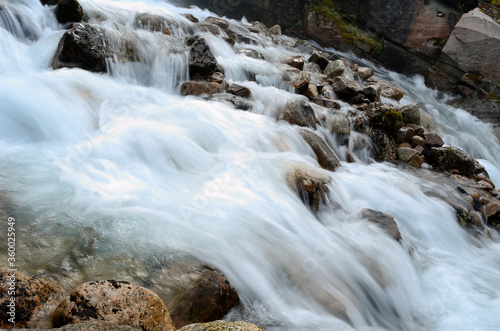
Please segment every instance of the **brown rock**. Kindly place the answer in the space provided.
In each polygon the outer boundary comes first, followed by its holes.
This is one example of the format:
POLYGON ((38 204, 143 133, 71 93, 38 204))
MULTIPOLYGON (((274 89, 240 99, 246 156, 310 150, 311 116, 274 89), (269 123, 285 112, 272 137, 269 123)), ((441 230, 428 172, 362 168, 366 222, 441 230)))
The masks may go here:
POLYGON ((60 301, 64 296, 62 289, 52 281, 44 278, 36 278, 17 272, 0 271, 0 308, 0 328, 4 329, 19 328, 48 328, 51 326, 50 319, 50 315, 60 301), (15 298, 15 308, 8 307, 11 303, 11 298, 15 298), (13 316, 15 323, 9 321, 13 316), (12 310, 16 315, 10 314, 12 310), (16 295, 11 295, 14 290, 16 295))
POLYGON ((436 133, 426 133, 425 135, 424 133, 425 139, 425 147, 429 148, 434 147, 440 147, 444 145, 444 143, 441 137, 436 133))
POLYGON ((66 325, 60 328, 51 330, 66 331, 141 331, 141 328, 135 328, 130 326, 118 325, 112 323, 106 322, 84 322, 86 323, 70 324, 66 325))
POLYGON ((418 154, 417 151, 411 148, 402 147, 397 149, 397 158, 402 161, 407 162, 408 162, 413 159, 412 158, 418 154))
POLYGON ((367 113, 370 123, 370 125, 374 128, 380 129, 392 134, 396 133, 403 125, 402 114, 395 110, 389 105, 384 105, 377 107, 370 110, 367 113))
POLYGON ((222 93, 223 89, 222 85, 215 82, 193 81, 186 81, 181 86, 181 95, 185 96, 188 95, 200 96, 201 95, 207 94, 209 95, 217 93, 222 93))
POLYGON ((302 70, 304 66, 305 59, 304 56, 288 56, 290 57, 286 57, 282 62, 283 63, 291 66, 300 70, 302 70))
POLYGON ((328 120, 328 126, 332 134, 335 134, 349 136, 350 134, 350 122, 347 116, 343 114, 339 113, 334 113, 336 114, 332 114, 328 120))
POLYGON ((312 98, 317 98, 319 94, 318 95, 318 90, 316 86, 313 84, 308 84, 308 86, 304 94, 306 96, 311 99, 312 98))
POLYGON ((411 140, 411 144, 413 147, 420 146, 424 146, 425 144, 425 139, 419 136, 415 135, 416 136, 413 136, 411 140))
POLYGON ((228 28, 229 26, 229 22, 223 19, 211 16, 210 16, 205 19, 205 22, 218 26, 224 30, 228 28))
POLYGON ((412 157, 412 158, 408 163, 413 166, 417 168, 420 168, 422 165, 424 161, 424 160, 420 155, 416 155, 412 157))
POLYGON ((332 84, 333 89, 336 94, 341 98, 346 99, 350 98, 360 93, 361 93, 362 89, 360 85, 359 84, 344 77, 340 77, 338 76, 333 79, 332 84))
POLYGON ((104 321, 119 325, 127 325, 144 330, 159 330, 174 331, 175 329, 169 315, 167 309, 159 297, 151 291, 141 287, 125 282, 109 280, 111 281, 100 281, 85 283, 79 286, 71 292, 70 296, 61 302, 55 311, 52 317, 52 322, 55 327, 59 327, 67 324, 75 324, 94 320, 97 321, 104 321))
POLYGON ((290 101, 281 112, 282 115, 280 117, 291 124, 316 129, 316 120, 315 116, 314 111, 310 105, 305 101, 301 99, 295 99, 290 101))
POLYGON ((481 180, 477 182, 477 186, 481 189, 486 191, 490 191, 494 189, 494 186, 492 185, 488 182, 484 180, 481 180))
POLYGON ((402 143, 403 142, 410 142, 415 135, 415 130, 412 128, 408 126, 405 126, 403 127, 397 131, 396 136, 397 141, 402 143))
POLYGON ((396 159, 396 144, 393 138, 384 132, 379 130, 373 130, 370 136, 375 147, 376 156, 375 157, 377 161, 391 161, 396 159))
POLYGON ((495 201, 494 201, 484 206, 484 214, 487 220, 487 224, 490 225, 496 226, 497 227, 497 229, 500 224, 500 203, 495 201))
POLYGON ((198 324, 200 323, 188 325, 178 330, 179 331, 263 331, 265 330, 253 324, 248 323, 240 321, 234 322, 220 320, 208 323, 198 324))
POLYGON ((269 28, 269 30, 272 34, 276 35, 280 35, 282 34, 282 30, 280 25, 277 24, 269 28))
POLYGON ((321 52, 316 51, 309 57, 308 62, 312 62, 318 64, 322 71, 323 70, 324 70, 328 64, 329 63, 328 58, 328 54, 321 52))
POLYGON ((190 21, 194 23, 198 23, 199 21, 200 20, 191 14, 187 14, 187 13, 185 14, 180 14, 190 21))
POLYGON ((221 31, 221 28, 218 26, 214 24, 206 22, 201 22, 197 24, 197 26, 199 30, 204 32, 208 32, 214 35, 220 35, 221 31))
POLYGON ((211 82, 215 82, 219 84, 222 84, 224 80, 224 74, 220 72, 216 72, 210 77, 209 81, 211 82))
POLYGON ((191 46, 189 56, 189 73, 192 80, 206 79, 216 72, 218 64, 208 44, 205 39, 198 35, 190 37, 186 39, 186 43, 191 46))
POLYGON ((357 69, 358 74, 361 79, 365 80, 373 76, 374 75, 374 71, 372 68, 366 67, 358 67, 358 71, 357 69))
POLYGON ((172 35, 173 31, 171 25, 175 24, 168 19, 168 18, 153 14, 149 13, 141 13, 136 15, 134 25, 137 28, 143 29, 156 32, 161 32, 166 35, 172 35))
POLYGON ((337 109, 341 109, 340 104, 332 100, 326 98, 320 97, 316 98, 311 98, 311 101, 318 105, 322 106, 326 108, 337 109))
POLYGON ((293 75, 291 81, 290 80, 291 85, 295 87, 297 92, 300 93, 305 91, 308 87, 310 80, 310 73, 301 72, 300 73, 293 75))
POLYGON ((380 102, 381 90, 381 85, 379 84, 373 84, 375 85, 370 85, 363 88, 362 93, 370 102, 380 102))
POLYGON ((227 92, 240 97, 246 98, 250 97, 251 93, 250 89, 247 88, 247 87, 237 84, 233 83, 229 88, 227 91, 227 92))
POLYGON ((395 87, 383 87, 382 90, 381 95, 384 97, 391 99, 397 100, 397 101, 401 100, 404 96, 404 91, 399 88, 395 87))
POLYGON ((311 168, 301 164, 294 164, 289 166, 286 172, 286 177, 287 183, 290 189, 298 193, 303 203, 314 211, 318 211, 320 205, 326 201, 328 191, 327 184, 331 182, 331 177, 321 171, 316 170, 315 168, 311 168))
POLYGON ((369 209, 363 209, 361 212, 361 217, 366 219, 371 222, 376 224, 380 227, 386 232, 393 238, 397 241, 401 241, 401 235, 396 222, 394 218, 390 215, 375 210, 369 209))
POLYGON ((459 174, 465 176, 470 177, 474 174, 475 164, 475 160, 471 156, 460 149, 455 147, 432 147, 430 153, 428 157, 429 163, 431 164, 449 171, 453 170, 457 170, 459 174))
POLYGON ((424 149, 424 147, 420 145, 415 146, 413 147, 417 152, 419 155, 423 153, 424 149))
POLYGON ((312 149, 316 156, 320 166, 328 170, 333 171, 340 166, 340 160, 332 149, 327 145, 323 139, 313 132, 308 130, 300 129, 299 133, 302 137, 309 145, 312 149))

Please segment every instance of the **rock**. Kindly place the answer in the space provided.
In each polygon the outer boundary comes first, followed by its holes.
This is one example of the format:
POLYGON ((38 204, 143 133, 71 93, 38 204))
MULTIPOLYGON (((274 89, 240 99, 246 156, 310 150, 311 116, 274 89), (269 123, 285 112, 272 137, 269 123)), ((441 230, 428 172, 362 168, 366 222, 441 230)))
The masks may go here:
POLYGON ((47 5, 51 6, 56 5, 57 5, 57 4, 59 0, 40 0, 40 1, 44 6, 47 5))
POLYGON ((184 17, 188 20, 194 23, 198 23, 199 21, 199 19, 194 16, 193 15, 188 13, 185 13, 180 15, 184 16, 184 17))
POLYGON ((328 54, 322 52, 314 51, 312 55, 309 57, 307 61, 310 62, 318 64, 321 69, 322 70, 323 70, 327 67, 328 63, 329 65, 328 54))
POLYGON ((210 76, 209 81, 211 82, 215 82, 219 84, 223 84, 224 80, 224 74, 220 72, 215 72, 214 74, 210 76))
POLYGON ((358 67, 357 71, 359 76, 361 79, 365 80, 373 76, 374 75, 374 71, 372 68, 366 67, 358 67))
POLYGON ((248 29, 252 32, 259 33, 267 36, 271 36, 272 34, 272 33, 263 22, 255 21, 252 26, 252 28, 248 29))
POLYGON ((339 109, 341 108, 340 104, 332 100, 326 98, 320 97, 316 98, 311 98, 311 101, 318 105, 328 108, 335 109, 339 109))
POLYGON ((304 94, 306 96, 310 99, 313 98, 317 98, 319 94, 318 95, 318 90, 316 86, 312 84, 309 84, 304 94))
POLYGON ((286 57, 282 62, 283 63, 291 66, 300 70, 302 70, 304 66, 304 62, 305 62, 304 56, 288 56, 290 57, 286 57))
POLYGON ((420 116, 420 112, 419 107, 417 103, 413 103, 415 104, 410 104, 402 107, 398 110, 403 116, 403 121, 407 124, 411 124, 420 125, 421 121, 420 116))
MULTIPOLYGON (((422 148, 425 144, 425 139, 419 136, 416 135, 411 138, 411 143, 412 147, 421 146, 422 148)), ((423 151, 423 148, 422 149, 423 151)))
POLYGON ((50 315, 60 301, 64 296, 62 289, 56 284, 48 279, 32 277, 28 275, 18 272, 0 271, 0 307, 0 328, 4 329, 19 328, 48 328, 51 326, 50 321, 50 315), (15 299, 14 308, 9 307, 11 304, 11 297, 15 299), (15 291, 15 295, 9 295, 11 291, 15 291), (15 323, 9 321, 13 316, 15 323), (11 311, 15 313, 14 315, 10 314, 11 311))
POLYGON ((415 130, 412 128, 408 126, 405 126, 403 127, 397 131, 396 136, 396 138, 398 143, 407 143, 412 141, 412 139, 415 135, 415 130))
POLYGON ((434 147, 440 147, 444 145, 444 143, 441 137, 436 133, 426 133, 425 135, 424 133, 425 139, 425 147, 429 148, 434 147))
MULTIPOLYGON (((416 155, 407 163, 417 168, 420 168, 422 165, 424 161, 424 160, 420 155, 416 155)), ((418 151, 417 152, 418 154, 418 151)))
POLYGON ((305 91, 308 87, 310 80, 310 73, 300 72, 297 74, 293 75, 291 79, 290 84, 296 88, 297 93, 301 93, 305 91))
POLYGON ((484 212, 483 212, 486 218, 488 226, 489 225, 494 226, 498 229, 500 229, 500 203, 496 201, 494 201, 489 203, 484 206, 484 212))
POLYGON ((393 134, 397 132, 403 125, 402 114, 397 111, 392 109, 389 105, 384 105, 374 108, 367 112, 371 127, 380 129, 393 134))
POLYGON ((380 102, 381 90, 381 85, 379 84, 373 84, 375 85, 370 85, 363 88, 362 93, 370 102, 380 102))
POLYGON ((375 154, 376 152, 375 159, 378 161, 391 161, 396 159, 396 149, 397 147, 394 139, 384 132, 379 130, 373 130, 370 136, 375 147, 375 154))
POLYGON ((347 116, 343 114, 339 113, 335 113, 330 116, 327 121, 327 124, 332 134, 342 135, 349 136, 351 131, 350 126, 350 122, 347 116))
POLYGON ((137 28, 148 30, 148 31, 161 32, 166 35, 172 35, 173 31, 171 25, 173 24, 168 18, 153 14, 149 13, 141 13, 136 15, 134 25, 137 28))
POLYGON ((208 100, 212 100, 229 104, 235 108, 236 109, 238 109, 246 111, 251 110, 253 107, 252 103, 248 99, 231 94, 227 93, 217 93, 215 94, 209 95, 208 100))
MULTIPOLYGON (((221 33, 221 28, 218 26, 214 24, 206 22, 201 22, 196 24, 199 30, 204 32, 208 32, 214 35, 220 35, 221 33)), ((233 35, 228 35, 232 38, 233 38, 233 35)))
POLYGON ((308 12, 305 19, 304 24, 304 28, 306 35, 310 37, 314 40, 318 42, 321 46, 333 47, 341 51, 347 51, 348 49, 347 45, 344 40, 337 25, 328 18, 315 12, 308 12))
POLYGON ((191 81, 186 81, 181 86, 181 95, 185 96, 190 95, 198 96, 206 94, 210 95, 217 93, 221 93, 224 91, 222 85, 215 82, 191 81))
POLYGON ((135 328, 130 326, 118 325, 112 323, 106 322, 84 322, 86 323, 70 324, 66 325, 60 328, 51 330, 68 331, 140 331, 140 328, 135 328))
POLYGON ((99 281, 84 283, 71 292, 70 296, 61 302, 55 311, 52 317, 52 322, 55 327, 59 327, 67 324, 75 324, 94 320, 109 322, 118 325, 127 325, 144 330, 160 330, 173 331, 175 330, 167 309, 159 297, 151 291, 141 287, 125 282, 110 280, 106 281, 99 281))
POLYGON ((251 94, 251 93, 250 89, 244 86, 237 84, 233 83, 229 88, 227 91, 227 92, 237 96, 245 98, 249 98, 251 94))
POLYGON ((321 74, 322 72, 322 71, 319 65, 315 63, 311 62, 305 62, 304 65, 303 71, 317 74, 321 74))
POLYGON ((418 153, 417 151, 411 148, 401 147, 397 149, 397 159, 402 160, 400 161, 408 162, 413 159, 413 157, 417 155, 418 153))
POLYGON ((460 149, 455 147, 432 147, 428 156, 429 163, 431 164, 449 171, 453 170, 457 170, 459 174, 465 176, 470 177, 474 174, 475 166, 475 160, 471 156, 460 149))
POLYGON ((490 191, 494 189, 494 186, 490 183, 487 181, 483 180, 479 180, 477 183, 477 186, 481 189, 486 191, 490 191))
POLYGON ((326 185, 331 182, 331 178, 325 173, 301 164, 294 164, 289 166, 286 172, 286 180, 290 189, 298 193, 303 203, 314 211, 318 211, 321 204, 326 201, 328 190, 326 185))
POLYGON ((342 99, 348 99, 360 93, 362 89, 360 85, 359 84, 344 77, 340 77, 338 76, 333 79, 332 86, 335 93, 342 99))
POLYGON ((205 19, 205 22, 218 26, 224 30, 228 28, 229 26, 229 22, 223 19, 211 16, 210 16, 205 19))
POLYGON ((77 0, 59 0, 55 11, 56 17, 59 23, 64 24, 72 22, 78 22, 82 21, 84 15, 83 10, 81 6, 77 0))
POLYGON ((325 143, 323 139, 313 132, 303 129, 299 129, 299 133, 306 142, 307 142, 314 152, 321 167, 328 170, 333 171, 340 166, 340 160, 332 149, 325 143))
POLYGON ((191 46, 189 57, 189 73, 192 80, 206 79, 212 75, 216 70, 218 65, 216 60, 210 48, 205 39, 197 35, 187 38, 187 44, 191 46))
POLYGON ((65 67, 72 68, 76 67, 94 72, 106 72, 106 60, 110 55, 106 45, 106 38, 103 30, 97 29, 86 23, 80 23, 71 29, 65 32, 59 43, 52 64, 52 68, 57 69, 65 67))
POLYGON ((280 25, 277 24, 269 28, 269 30, 272 34, 277 35, 281 35, 282 33, 282 31, 280 25))
POLYGON ((397 241, 401 241, 401 235, 396 222, 394 218, 390 215, 371 209, 363 209, 361 212, 361 217, 366 219, 371 222, 376 224, 380 227, 386 232, 393 238, 397 241))
POLYGON ((249 48, 237 48, 236 50, 235 48, 235 53, 244 55, 251 58, 256 59, 265 59, 263 55, 257 51, 253 49, 249 48))
POLYGON ((326 75, 330 78, 341 75, 343 74, 345 70, 345 66, 342 60, 334 60, 336 61, 329 62, 325 69, 324 70, 324 74, 326 75))
POLYGON ((232 309, 239 304, 239 297, 236 291, 222 273, 208 266, 202 264, 196 261, 175 261, 159 271, 153 279, 153 289, 160 293, 170 313, 170 315, 176 327, 179 328, 192 323, 200 323, 207 322, 223 318, 232 309))
POLYGON ((394 87, 383 87, 382 90, 381 95, 384 97, 391 99, 397 100, 397 101, 401 100, 404 96, 404 90, 403 92, 400 88, 394 87))
POLYGON ((305 101, 301 99, 295 99, 290 101, 289 101, 281 112, 281 118, 286 121, 293 125, 296 125, 304 127, 308 127, 316 129, 316 121, 314 111, 310 105, 305 101))
POLYGON ((224 321, 219 319, 218 321, 214 321, 209 323, 195 324, 188 325, 178 330, 179 331, 263 331, 265 330, 253 324, 248 323, 239 321, 235 322, 224 321))

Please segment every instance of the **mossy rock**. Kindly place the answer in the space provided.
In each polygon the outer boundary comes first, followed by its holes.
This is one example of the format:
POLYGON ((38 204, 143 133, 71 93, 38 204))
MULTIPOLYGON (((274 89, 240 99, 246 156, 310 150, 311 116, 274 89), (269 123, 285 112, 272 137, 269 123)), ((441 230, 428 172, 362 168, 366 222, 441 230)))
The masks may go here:
POLYGON ((373 109, 368 113, 370 124, 373 128, 380 129, 391 134, 396 133, 404 124, 403 120, 403 116, 401 113, 386 105, 382 105, 384 106, 377 107, 373 109))

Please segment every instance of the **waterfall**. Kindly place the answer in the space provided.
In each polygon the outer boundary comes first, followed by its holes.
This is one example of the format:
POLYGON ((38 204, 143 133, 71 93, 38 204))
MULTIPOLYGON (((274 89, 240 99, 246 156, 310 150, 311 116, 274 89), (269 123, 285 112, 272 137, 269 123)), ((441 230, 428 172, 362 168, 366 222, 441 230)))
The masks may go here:
MULTIPOLYGON (((52 59, 64 30, 56 21, 52 8, 42 6, 38 0, 0 0, 0 199, 11 206, 10 212, 17 220, 19 263, 25 271, 42 273, 55 279, 68 289, 96 277, 120 278, 143 284, 169 259, 185 256, 195 257, 221 270, 238 291, 243 309, 231 312, 227 319, 242 319, 273 330, 500 330, 500 320, 495 308, 500 304, 500 237, 492 231, 493 239, 472 236, 457 223, 454 211, 444 197, 457 195, 455 188, 389 163, 373 163, 365 151, 358 154, 356 163, 342 162, 342 167, 333 172, 320 169, 312 151, 292 126, 277 119, 277 109, 296 96, 276 62, 284 55, 307 54, 288 46, 291 38, 283 36, 281 45, 262 38, 256 45, 235 44, 259 51, 267 60, 249 58, 235 51, 221 38, 200 30, 181 15, 189 13, 201 19, 215 15, 199 8, 181 8, 159 0, 79 0, 90 22, 106 30, 117 45, 127 39, 140 61, 108 60, 109 73, 93 73, 75 68, 51 69, 52 59), (200 33, 211 47, 228 80, 248 87, 252 92, 252 111, 241 111, 226 103, 190 96, 180 97, 180 84, 188 78, 188 50, 182 39, 193 33, 200 33), (300 163, 330 175, 330 202, 315 215, 286 184, 286 166, 300 163), (393 215, 402 234, 402 243, 396 242, 382 230, 358 215, 364 207, 393 215), (134 16, 146 12, 160 14, 177 23, 172 35, 133 28, 134 16)), ((378 77, 392 82, 407 92, 401 104, 418 102, 448 146, 457 146, 481 160, 495 184, 500 185, 500 145, 489 126, 463 111, 444 104, 447 97, 425 87, 422 78, 399 75, 348 54, 342 54, 353 61, 374 68, 378 77)), ((1 249, 0 266, 5 267, 7 249, 1 249)), ((230 20, 230 24, 246 29, 240 21, 230 20)), ((324 129, 332 143, 336 139, 324 129)))

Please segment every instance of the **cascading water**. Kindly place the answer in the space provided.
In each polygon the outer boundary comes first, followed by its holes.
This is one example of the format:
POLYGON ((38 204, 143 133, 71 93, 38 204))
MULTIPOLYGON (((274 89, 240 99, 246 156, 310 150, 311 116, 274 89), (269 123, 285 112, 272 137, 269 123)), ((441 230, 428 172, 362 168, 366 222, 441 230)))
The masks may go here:
MULTIPOLYGON (((199 30, 179 14, 190 13, 202 20, 213 14, 196 8, 180 8, 158 1, 80 0, 89 21, 107 30, 119 42, 120 38, 131 41, 140 62, 108 61, 109 74, 97 74, 77 69, 51 70, 52 58, 64 29, 56 23, 53 11, 36 0, 0 1, 0 184, 5 210, 0 214, 17 217, 19 269, 51 276, 69 289, 93 278, 121 278, 144 284, 170 259, 189 255, 221 269, 239 293, 243 308, 230 314, 227 318, 248 320, 270 330, 500 330, 500 320, 494 308, 500 304, 500 246, 495 232, 492 239, 473 237, 458 226, 453 209, 440 197, 457 194, 452 189, 387 163, 371 163, 365 151, 357 153, 358 163, 346 164, 330 174, 331 206, 324 206, 315 216, 287 186, 285 177, 286 165, 301 163, 318 168, 314 154, 290 124, 276 120, 276 109, 294 96, 282 70, 266 61, 248 58, 235 52, 223 39, 199 30), (187 77, 187 50, 180 39, 194 32, 204 35, 229 79, 252 89, 252 112, 238 111, 228 104, 179 95, 179 86, 187 77), (161 14, 177 23, 172 36, 132 28, 135 14, 145 12, 161 14), (403 236, 401 245, 376 226, 357 216, 362 208, 371 208, 393 215, 403 236)), ((500 147, 490 128, 465 112, 445 105, 435 92, 424 87, 421 78, 409 78, 376 67, 376 74, 402 87, 407 95, 401 103, 419 102, 449 145, 458 146, 485 162, 493 181, 500 186, 500 147)), ((272 62, 293 51, 260 38, 260 44, 251 46, 272 62)), ((3 268, 7 257, 0 254, 3 268)))

